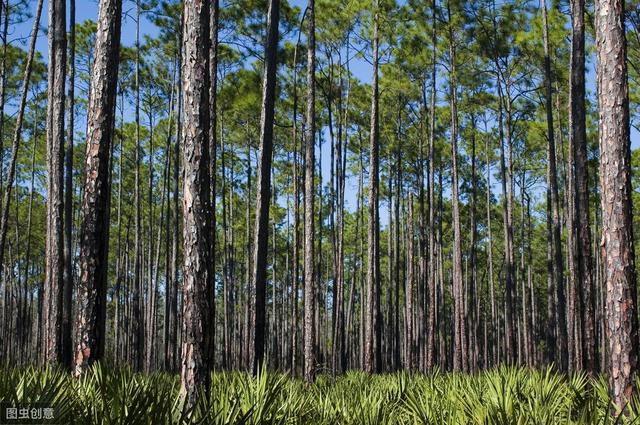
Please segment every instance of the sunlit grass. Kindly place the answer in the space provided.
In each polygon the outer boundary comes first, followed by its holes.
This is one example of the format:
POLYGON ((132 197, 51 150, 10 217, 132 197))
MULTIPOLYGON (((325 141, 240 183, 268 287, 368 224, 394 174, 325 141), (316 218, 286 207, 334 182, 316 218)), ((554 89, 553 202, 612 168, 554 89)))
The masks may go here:
POLYGON ((634 401, 629 407, 629 416, 612 416, 604 378, 591 378, 583 374, 575 374, 568 378, 548 370, 541 371, 504 367, 474 375, 434 372, 424 375, 403 372, 371 376, 361 372, 352 371, 334 380, 328 376, 320 376, 314 385, 307 387, 301 381, 282 374, 262 372, 256 377, 240 372, 217 372, 212 375, 212 389, 209 398, 202 397, 193 410, 187 411, 180 401, 178 376, 161 373, 146 375, 133 373, 129 370, 95 365, 82 379, 74 379, 66 372, 50 368, 0 369, 0 401, 3 406, 27 407, 36 404, 55 408, 56 423, 73 424, 159 424, 182 423, 225 424, 356 424, 361 425, 412 424, 604 424, 639 422, 640 403, 634 401))

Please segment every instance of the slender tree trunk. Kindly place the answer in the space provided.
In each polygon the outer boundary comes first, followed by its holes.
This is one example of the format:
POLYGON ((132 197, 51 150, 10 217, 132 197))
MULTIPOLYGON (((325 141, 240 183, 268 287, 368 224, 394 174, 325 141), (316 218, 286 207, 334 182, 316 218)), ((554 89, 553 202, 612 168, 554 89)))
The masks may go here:
POLYGON ((415 355, 414 332, 413 314, 414 270, 413 260, 414 242, 413 203, 413 194, 409 193, 408 201, 407 234, 407 247, 406 262, 407 272, 405 292, 406 296, 405 325, 405 338, 407 346, 406 352, 407 356, 406 361, 406 367, 411 373, 415 368, 415 355))
POLYGON ((134 323, 134 339, 135 343, 134 356, 134 369, 140 372, 143 368, 144 346, 144 318, 143 307, 145 304, 143 290, 141 259, 141 228, 140 181, 140 163, 141 159, 140 134, 140 28, 140 0, 136 0, 136 37, 135 46, 136 50, 135 57, 135 169, 135 186, 134 190, 135 216, 134 268, 134 300, 133 298, 135 322, 134 323))
POLYGON ((80 244, 80 278, 78 287, 76 321, 76 336, 74 360, 75 376, 81 375, 92 362, 99 360, 104 356, 105 336, 109 225, 110 181, 110 156, 115 118, 115 109, 120 43, 122 0, 100 0, 95 50, 95 59, 92 66, 91 93, 89 105, 84 192, 82 206, 82 216, 80 244))
POLYGON ((300 189, 299 162, 298 158, 299 150, 297 130, 297 114, 298 98, 297 83, 298 69, 297 65, 298 53, 298 49, 300 45, 300 38, 303 31, 303 21, 306 15, 308 9, 305 9, 298 32, 298 39, 294 48, 293 71, 293 110, 292 139, 294 147, 293 152, 294 208, 294 232, 293 255, 292 317, 291 326, 291 371, 294 376, 298 376, 298 345, 299 341, 298 334, 299 311, 298 304, 298 299, 300 275, 299 259, 300 229, 300 189))
MULTIPOLYGON (((26 245, 25 254, 25 262, 23 276, 24 295, 27 295, 31 266, 31 253, 32 231, 32 222, 34 197, 35 169, 36 151, 38 139, 38 109, 37 106, 34 110, 34 122, 32 138, 33 140, 33 145, 31 155, 30 187, 29 192, 26 245)), ((24 331, 21 335, 20 342, 22 347, 31 348, 33 347, 29 347, 30 326, 26 324, 24 331)), ((31 317, 30 312, 27 316, 31 317)))
MULTIPOLYGON (((167 350, 167 369, 174 372, 177 368, 178 348, 179 347, 178 340, 180 335, 178 329, 178 300, 179 296, 178 292, 178 256, 180 215, 179 204, 179 183, 181 170, 180 163, 180 145, 182 141, 182 103, 183 99, 182 84, 178 84, 177 113, 177 125, 176 138, 173 149, 173 179, 172 202, 173 206, 172 223, 172 233, 170 283, 171 291, 170 304, 169 308, 170 312, 169 329, 168 341, 170 346, 167 350)), ((178 80, 182 82, 182 51, 184 24, 184 20, 181 19, 182 24, 178 38, 178 65, 177 67, 179 76, 178 80)))
POLYGON ((190 407, 195 403, 197 392, 203 390, 209 391, 211 360, 211 336, 210 309, 213 280, 208 212, 210 208, 209 143, 209 30, 210 10, 208 1, 186 0, 184 6, 184 30, 183 47, 185 57, 190 59, 183 63, 182 74, 184 132, 182 141, 184 174, 183 191, 183 248, 184 254, 183 291, 181 395, 190 407))
POLYGON ((638 350, 637 294, 635 268, 635 256, 633 239, 632 196, 630 173, 629 93, 627 80, 626 47, 624 20, 624 6, 622 0, 598 0, 595 5, 596 29, 598 98, 599 110, 600 181, 602 189, 601 201, 602 217, 602 248, 607 290, 606 301, 606 315, 609 355, 608 373, 609 391, 612 401, 622 410, 631 399, 637 370, 638 350))
POLYGON ((476 118, 472 113, 471 120, 471 150, 470 154, 471 158, 471 195, 470 218, 470 246, 469 259, 471 271, 468 275, 469 287, 469 307, 470 314, 468 318, 469 330, 469 368, 471 372, 475 372, 478 367, 479 354, 478 337, 480 330, 480 315, 478 309, 476 308, 479 304, 477 289, 477 271, 476 248, 477 231, 476 218, 476 184, 477 180, 476 171, 476 118))
POLYGON ((510 214, 509 201, 510 196, 507 190, 507 180, 508 178, 505 158, 503 117, 504 107, 504 97, 502 93, 502 86, 499 68, 497 81, 499 98, 498 113, 498 120, 500 148, 500 168, 502 192, 503 227, 504 239, 505 287, 505 327, 504 340, 502 346, 506 353, 506 359, 508 363, 513 363, 515 359, 515 338, 513 318, 512 294, 514 282, 513 275, 513 259, 511 255, 510 245, 512 241, 512 228, 510 227, 509 212, 510 214))
POLYGON ((546 0, 542 0, 544 48, 545 52, 544 65, 544 78, 545 90, 548 148, 548 183, 551 197, 552 225, 552 252, 553 284, 556 294, 556 310, 555 319, 557 324, 556 345, 556 361, 560 370, 566 371, 569 363, 566 356, 567 338, 567 329, 565 317, 565 299, 563 283, 563 263, 561 241, 559 202, 556 166, 556 150, 553 126, 551 78, 551 62, 549 54, 549 47, 547 17, 546 0))
POLYGON ((304 323, 304 379, 309 384, 315 380, 316 357, 315 344, 316 329, 315 308, 315 293, 316 289, 314 269, 314 201, 315 187, 314 183, 315 165, 315 133, 316 129, 315 112, 315 0, 309 0, 307 9, 308 29, 307 52, 307 104, 306 117, 305 150, 304 203, 304 323))
POLYGON ((377 331, 380 327, 378 309, 379 311, 379 282, 380 278, 379 267, 379 208, 378 203, 379 181, 379 154, 378 91, 378 46, 379 42, 378 27, 379 6, 377 0, 374 5, 373 28, 373 67, 372 90, 370 143, 369 189, 368 250, 367 288, 365 312, 364 370, 369 373, 379 370, 378 366, 379 360, 377 355, 381 342, 377 331))
POLYGON ((531 222, 531 207, 530 209, 531 200, 529 195, 525 193, 526 199, 527 221, 527 258, 528 268, 527 272, 528 294, 528 301, 529 307, 526 312, 526 319, 528 323, 529 334, 528 345, 527 349, 530 354, 530 362, 529 367, 536 367, 538 364, 536 353, 536 338, 538 334, 536 330, 536 325, 538 322, 536 312, 536 302, 533 285, 533 278, 532 243, 533 245, 532 234, 533 230, 531 222))
MULTIPOLYGON (((400 368, 401 364, 401 343, 399 295, 400 289, 403 280, 401 276, 402 267, 401 262, 401 234, 402 228, 400 214, 400 208, 402 196, 402 165, 400 159, 399 147, 396 151, 396 185, 395 190, 396 200, 394 205, 395 221, 394 236, 395 234, 394 249, 395 277, 393 286, 394 298, 394 303, 389 302, 390 309, 389 314, 389 324, 388 328, 393 334, 393 341, 390 334, 390 348, 393 348, 393 357, 389 363, 393 366, 392 370, 396 370, 400 368), (395 303, 395 312, 393 309, 395 303)), ((401 131, 400 124, 400 112, 398 113, 398 133, 397 140, 399 144, 401 131)), ((391 287, 389 287, 389 295, 391 300, 391 287)), ((400 106, 397 111, 401 111, 400 106)))
MULTIPOLYGON (((11 198, 11 194, 16 173, 18 152, 21 140, 23 122, 29 86, 32 70, 32 66, 35 53, 35 46, 38 34, 39 23, 42 11, 43 1, 39 0, 37 4, 31 35, 29 49, 22 84, 20 100, 15 121, 15 127, 12 145, 12 151, 8 174, 2 207, 2 215, 0 219, 0 279, 6 278, 6 273, 4 261, 4 254, 8 229, 8 220, 11 198)), ((9 316, 8 312, 1 316, 6 320, 9 316)), ((5 341, 0 341, 6 346, 7 341, 5 335, 5 341)), ((8 284, 4 291, 6 295, 8 288, 8 284)), ((38 347, 38 352, 41 352, 42 348, 38 347)), ((42 315, 42 305, 39 310, 42 315)), ((41 300, 41 293, 37 299, 41 300)), ((3 307, 7 308, 6 302, 3 307)), ((0 165, 0 169, 4 168, 0 165)))
POLYGON ((583 344, 584 366, 586 370, 593 373, 597 372, 596 341, 595 336, 594 289, 592 275, 591 237, 590 233, 586 127, 585 96, 585 45, 584 22, 585 4, 584 0, 572 0, 571 5, 572 11, 571 78, 569 102, 570 106, 570 126, 569 155, 573 157, 573 161, 569 160, 569 167, 573 167, 573 185, 575 189, 573 209, 570 213, 571 219, 574 223, 574 242, 576 246, 570 257, 570 262, 575 264, 569 269, 574 271, 571 277, 573 285, 577 287, 582 301, 583 344))
POLYGON ((263 91, 261 115, 260 153, 256 202, 256 225, 253 280, 255 289, 254 344, 254 351, 253 374, 257 374, 264 360, 266 313, 265 307, 266 301, 266 282, 269 230, 269 207, 271 195, 271 167, 273 152, 273 130, 276 78, 278 37, 279 17, 279 0, 270 0, 268 13, 267 34, 265 49, 265 63, 263 81, 263 91))
POLYGON ((449 22, 449 45, 450 67, 449 82, 450 90, 451 128, 452 170, 452 212, 454 240, 453 244, 453 288, 454 310, 454 359, 453 363, 454 371, 461 371, 466 372, 468 368, 468 357, 464 307, 465 303, 465 292, 463 286, 462 265, 461 230, 459 206, 458 165, 458 150, 457 146, 458 130, 458 125, 456 73, 456 49, 451 20, 451 6, 449 1, 447 5, 449 22))
POLYGON ((492 220, 491 217, 491 176, 490 147, 490 139, 488 136, 485 143, 486 157, 486 177, 487 181, 486 198, 487 226, 487 251, 488 273, 490 295, 491 311, 492 354, 491 365, 493 366, 497 365, 500 351, 500 339, 499 330, 497 322, 497 316, 494 281, 493 258, 492 220))
POLYGON ((147 218, 148 223, 147 276, 147 286, 146 291, 147 295, 145 305, 145 317, 143 365, 143 370, 148 374, 151 369, 154 336, 153 331, 154 320, 153 315, 155 300, 155 293, 154 289, 155 285, 153 269, 153 254, 154 244, 153 240, 154 236, 153 229, 154 214, 153 193, 153 177, 154 135, 153 112, 152 105, 148 103, 149 135, 148 166, 148 184, 147 201, 148 205, 147 218))
MULTIPOLYGON (((4 128, 5 120, 4 113, 6 98, 7 74, 6 60, 7 56, 8 32, 9 17, 10 13, 9 6, 9 0, 0 0, 0 9, 4 9, 4 16, 0 16, 0 20, 4 18, 3 22, 2 37, 2 57, 0 60, 0 123, 0 164, 4 166, 4 128)), ((3 167, 0 167, 0 194, 2 193, 3 187, 3 167)))
MULTIPOLYGON (((172 260, 173 258, 173 242, 170 242, 170 228, 172 234, 177 232, 177 188, 176 176, 174 176, 173 211, 173 217, 170 217, 169 211, 167 211, 166 250, 166 260, 167 264, 165 266, 168 270, 165 283, 165 306, 164 329, 164 369, 171 372, 174 368, 173 361, 173 356, 176 336, 173 331, 174 325, 176 321, 176 313, 174 307, 176 296, 177 288, 174 281, 172 260)), ((165 151, 165 155, 169 156, 167 174, 172 166, 172 164, 175 170, 178 160, 178 155, 170 149, 173 138, 174 112, 176 92, 179 90, 176 86, 176 74, 179 72, 177 64, 179 59, 174 63, 173 86, 170 102, 169 117, 169 132, 167 139, 165 151)), ((171 209, 167 200, 167 210, 171 209)), ((177 136, 175 144, 180 142, 177 136)), ((178 126, 180 125, 178 116, 178 126)), ((167 192, 170 190, 167 186, 167 192)))
POLYGON ((62 324, 62 303, 64 259, 63 255, 64 169, 64 122, 66 63, 66 0, 53 0, 48 3, 49 26, 48 37, 49 51, 48 74, 47 147, 47 227, 45 257, 45 283, 43 289, 43 328, 41 334, 43 340, 41 358, 44 362, 62 362, 61 336, 62 324))
MULTIPOLYGON (((211 179, 210 188, 211 218, 210 216, 211 236, 211 255, 213 271, 213 279, 215 279, 216 259, 216 239, 217 235, 216 220, 216 189, 217 171, 216 167, 217 151, 217 94, 218 46, 219 20, 219 0, 211 0, 210 17, 210 41, 209 64, 210 84, 209 103, 210 101, 209 114, 210 125, 209 137, 210 175, 211 179)), ((211 300, 210 315, 211 332, 210 341, 211 345, 209 349, 213 357, 211 359, 211 366, 215 366, 215 340, 216 318, 215 284, 210 287, 212 292, 209 296, 211 300)))
POLYGON ((70 368, 73 362, 72 349, 72 299, 74 278, 73 269, 72 243, 73 227, 73 167, 75 100, 75 0, 69 0, 69 64, 68 113, 68 138, 65 156, 64 207, 64 261, 63 284, 62 325, 62 361, 64 365, 70 368))
POLYGON ((435 336, 437 332, 436 323, 436 266, 435 243, 435 213, 434 180, 435 160, 434 153, 435 131, 435 122, 437 63, 437 34, 436 30, 437 18, 437 9, 436 0, 432 0, 432 58, 431 81, 431 94, 429 118, 429 145, 428 149, 429 163, 428 179, 429 193, 429 243, 428 300, 429 311, 428 316, 427 355, 427 370, 431 370, 435 364, 436 351, 435 342, 435 336))

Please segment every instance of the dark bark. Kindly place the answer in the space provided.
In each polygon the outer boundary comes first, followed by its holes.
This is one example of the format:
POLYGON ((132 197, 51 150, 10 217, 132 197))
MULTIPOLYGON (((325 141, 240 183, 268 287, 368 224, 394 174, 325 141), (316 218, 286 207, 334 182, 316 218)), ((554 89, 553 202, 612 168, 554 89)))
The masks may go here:
POLYGON ((134 196, 135 210, 135 231, 134 254, 134 287, 133 306, 135 319, 133 325, 135 346, 134 351, 134 369, 138 371, 142 371, 144 364, 144 344, 145 340, 144 333, 145 332, 143 307, 145 303, 143 292, 142 270, 141 259, 141 229, 142 225, 141 221, 140 180, 141 144, 140 135, 140 0, 136 0, 136 37, 135 46, 136 50, 135 59, 135 166, 134 196))
POLYGON ((378 203, 379 181, 379 133, 378 110, 379 97, 378 90, 378 51, 379 45, 378 24, 379 14, 377 0, 374 5, 373 28, 373 66, 371 115, 369 173, 368 236, 368 253, 367 284, 365 310, 364 368, 366 372, 371 373, 379 371, 380 355, 379 357, 380 345, 379 331, 381 327, 379 311, 380 262, 379 253, 379 208, 378 203))
POLYGON ((181 395, 189 405, 194 405, 198 391, 209 391, 211 363, 210 342, 211 327, 209 309, 212 302, 209 298, 213 281, 211 259, 209 214, 210 210, 209 141, 209 30, 210 9, 208 1, 187 0, 184 5, 184 16, 183 53, 190 60, 183 61, 182 74, 183 108, 183 165, 184 169, 183 194, 183 243, 184 257, 182 339, 181 395))
POLYGON ((607 369, 610 396, 617 407, 621 409, 631 400, 637 368, 638 339, 637 298, 633 233, 630 163, 629 91, 627 82, 626 43, 624 28, 624 6, 622 0, 597 0, 595 5, 596 29, 597 67, 599 118, 600 172, 602 223, 602 248, 607 292, 606 299, 606 314, 609 364, 607 369))
POLYGON ((69 84, 67 97, 68 101, 68 137, 65 155, 64 197, 64 261, 63 284, 62 325, 62 363, 70 368, 73 362, 72 347, 72 301, 74 278, 73 269, 72 246, 73 224, 73 164, 75 112, 75 0, 69 0, 69 62, 69 84))
POLYGON ((565 310, 565 298, 563 280, 563 260, 561 242, 560 206, 557 181, 556 160, 556 149, 553 124, 551 76, 551 61, 549 53, 549 47, 546 1, 542 0, 544 47, 545 54, 544 61, 544 78, 548 149, 548 182, 551 201, 551 216, 552 230, 552 267, 553 285, 555 292, 555 321, 557 325, 556 338, 556 356, 555 360, 560 370, 566 371, 568 366, 568 359, 565 351, 568 343, 565 310))
MULTIPOLYGON (((16 174, 18 152, 21 142, 23 122, 32 69, 33 61, 35 53, 35 46, 38 34, 39 23, 42 11, 43 1, 39 0, 37 4, 31 35, 28 54, 23 77, 20 100, 15 121, 15 127, 12 145, 12 152, 11 157, 2 206, 2 215, 0 219, 0 279, 6 277, 7 271, 4 266, 4 258, 7 234, 8 232, 8 220, 11 198, 11 194, 16 174)), ((6 320, 10 316, 7 311, 2 317, 6 320)), ((7 338, 5 333, 3 345, 7 347, 7 338)), ((39 345, 41 345, 40 335, 38 335, 39 345)), ((39 311, 42 316, 42 307, 41 305, 39 311)), ((39 295, 37 300, 41 301, 41 295, 39 295)), ((3 308, 7 308, 6 301, 3 308)), ((5 288, 5 296, 8 288, 5 288)), ((40 346, 37 352, 41 352, 40 346)), ((6 330, 11 327, 5 327, 6 330)))
POLYGON ((303 31, 303 23, 308 9, 305 9, 298 32, 298 38, 294 49, 293 70, 293 109, 292 140, 294 145, 293 154, 294 206, 294 238, 292 262, 293 260, 292 310, 291 333, 291 370, 293 375, 297 376, 299 372, 298 367, 298 346, 299 342, 298 333, 299 312, 298 303, 298 299, 300 275, 300 253, 300 189, 299 162, 298 158, 299 152, 298 136, 297 132, 298 100, 297 82, 298 72, 298 49, 300 45, 300 38, 303 31))
POLYGON ((254 352, 253 373, 257 374, 263 362, 264 358, 266 315, 265 307, 266 301, 266 282, 269 230, 269 207, 271 196, 271 167, 273 152, 273 130, 276 78, 279 16, 279 0, 270 0, 268 13, 267 34, 265 49, 265 63, 263 81, 263 90, 261 116, 260 155, 257 176, 258 180, 256 202, 256 230, 254 248, 254 269, 253 278, 255 290, 254 343, 254 352))
POLYGON ((405 292, 406 299, 405 322, 406 359, 406 363, 405 367, 411 372, 415 369, 416 355, 414 335, 414 328, 413 313, 414 305, 413 301, 414 285, 414 268, 413 259, 414 245, 413 200, 413 194, 409 192, 408 205, 406 255, 406 264, 407 270, 405 292))
POLYGON ((470 118, 471 122, 471 150, 470 154, 471 158, 471 194, 470 217, 470 229, 469 266, 471 270, 468 274, 469 309, 468 314, 467 321, 469 328, 469 368, 471 372, 475 372, 478 368, 479 354, 478 337, 480 326, 479 298, 477 288, 477 263, 476 244, 477 236, 476 213, 476 199, 477 195, 476 186, 477 179, 476 170, 476 116, 472 114, 470 118))
MULTIPOLYGON (((5 118, 4 114, 6 98, 7 74, 6 60, 7 56, 8 34, 9 19, 10 13, 9 4, 9 0, 0 0, 0 9, 4 9, 4 14, 1 18, 5 18, 3 20, 2 39, 2 57, 0 61, 0 132, 0 164, 4 164, 4 130, 5 118)), ((0 194, 3 189, 3 167, 0 167, 0 194)))
POLYGON ((315 299, 316 286, 315 282, 314 233, 314 203, 315 187, 314 183, 315 165, 315 133, 316 129, 315 110, 315 0, 309 0, 307 11, 308 26, 307 47, 307 94, 305 140, 305 158, 304 165, 305 169, 304 184, 304 318, 304 378, 307 383, 311 383, 315 380, 316 356, 315 344, 316 328, 315 308, 316 304, 315 299))
MULTIPOLYGON (((178 257, 179 235, 180 220, 179 199, 179 183, 181 170, 180 163, 180 145, 182 141, 182 103, 183 97, 182 84, 178 84, 177 113, 177 124, 176 139, 173 148, 173 160, 172 218, 171 255, 170 278, 169 286, 171 289, 169 299, 169 308, 170 314, 167 326, 169 327, 167 340, 169 347, 167 348, 166 365, 168 370, 173 371, 177 369, 179 343, 178 342, 179 335, 178 326, 179 319, 178 314, 178 300, 179 296, 178 285, 178 257)), ((184 25, 184 20, 181 19, 182 22, 178 39, 178 72, 179 76, 178 80, 182 82, 182 45, 184 25)))
POLYGON ((466 372, 468 368, 468 361, 467 340, 465 318, 465 293, 463 284, 462 267, 461 229, 459 205, 458 166, 458 125, 456 71, 456 45, 451 20, 451 6, 449 1, 447 4, 449 24, 449 51, 450 61, 449 88, 451 119, 451 141, 452 163, 452 213, 454 240, 453 245, 453 268, 452 272, 454 309, 454 354, 453 365, 454 371, 461 371, 466 372))
MULTIPOLYGON (((210 176, 211 180, 210 187, 210 195, 211 211, 210 215, 211 237, 211 253, 213 273, 212 279, 215 279, 216 249, 217 228, 216 225, 216 191, 217 171, 216 167, 217 153, 217 93, 218 49, 219 17, 219 0, 211 0, 210 15, 210 41, 209 64, 210 86, 209 100, 210 104, 209 109, 209 117, 210 123, 209 138, 210 176)), ((215 355, 216 306, 215 297, 215 283, 210 286, 211 292, 208 296, 210 300, 210 318, 211 330, 210 341, 211 345, 209 349, 213 356, 215 355)), ((211 358, 212 366, 215 364, 215 359, 211 358)))
POLYGON ((489 138, 486 138, 485 150, 486 152, 486 178, 487 182, 486 197, 487 229, 487 252, 489 291, 491 310, 491 340, 492 344, 491 353, 491 366, 497 365, 500 351, 500 338, 497 317, 496 302, 494 282, 493 255, 493 249, 491 204, 491 164, 489 155, 490 149, 489 138))
POLYGON ((428 306, 429 310, 428 314, 427 339, 427 360, 426 362, 427 370, 431 370, 435 364, 436 351, 435 342, 435 336, 437 332, 436 323, 436 317, 437 313, 436 306, 436 266, 435 243, 435 211, 434 182, 435 159, 434 154, 435 130, 435 122, 437 63, 437 35, 436 28, 437 18, 436 13, 437 11, 436 0, 432 0, 432 58, 431 81, 431 92, 429 120, 429 145, 428 149, 429 165, 428 177, 429 197, 429 237, 428 248, 429 260, 428 283, 428 306))
POLYGON ((63 254, 64 170, 64 142, 65 136, 64 125, 66 62, 66 0, 51 0, 48 5, 49 26, 48 37, 49 54, 48 67, 47 153, 47 225, 45 257, 45 283, 43 289, 43 319, 41 335, 43 339, 41 357, 44 362, 61 362, 62 301, 64 260, 63 254))
POLYGON ((570 265, 572 283, 580 294, 582 315, 583 365, 586 370, 593 373, 597 372, 596 341, 595 336, 594 289, 592 275, 591 237, 590 233, 586 125, 585 98, 585 43, 584 22, 585 4, 584 0, 572 0, 571 5, 572 11, 571 78, 569 99, 570 121, 569 155, 574 158, 569 160, 569 167, 573 167, 573 180, 571 184, 576 193, 569 194, 573 196, 573 209, 568 213, 572 223, 575 248, 570 254, 570 265))
POLYGON ((80 243, 80 278, 78 284, 76 319, 76 338, 74 356, 74 371, 76 376, 82 375, 89 365, 103 357, 105 344, 106 301, 108 258, 110 184, 110 157, 115 119, 115 107, 120 47, 120 37, 122 0, 100 0, 95 50, 95 59, 92 67, 91 90, 87 130, 87 143, 80 243))

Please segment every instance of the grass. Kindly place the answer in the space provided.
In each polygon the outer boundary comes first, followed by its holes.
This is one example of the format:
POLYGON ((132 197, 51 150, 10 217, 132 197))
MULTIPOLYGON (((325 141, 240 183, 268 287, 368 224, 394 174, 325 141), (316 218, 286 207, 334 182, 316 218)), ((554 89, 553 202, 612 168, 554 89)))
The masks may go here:
POLYGON ((304 383, 282 374, 262 372, 256 378, 241 372, 217 372, 212 375, 212 389, 209 399, 202 398, 192 411, 187 411, 179 400, 179 377, 163 373, 147 375, 133 373, 129 370, 95 366, 82 379, 74 379, 66 372, 47 367, 0 370, 0 405, 22 407, 35 405, 55 407, 55 423, 72 424, 183 424, 192 423, 215 424, 346 424, 371 425, 400 424, 621 424, 640 423, 640 402, 630 403, 628 416, 607 414, 612 410, 604 378, 591 378, 579 373, 568 378, 548 370, 541 371, 504 367, 474 375, 434 372, 426 375, 401 372, 374 376, 352 371, 334 380, 328 376, 320 376, 313 386, 305 387, 304 383))

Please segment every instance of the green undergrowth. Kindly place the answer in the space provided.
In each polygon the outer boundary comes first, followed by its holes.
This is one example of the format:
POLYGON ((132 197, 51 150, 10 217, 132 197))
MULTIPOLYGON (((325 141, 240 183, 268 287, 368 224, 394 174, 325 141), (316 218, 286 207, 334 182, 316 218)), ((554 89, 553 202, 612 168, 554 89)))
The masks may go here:
POLYGON ((81 424, 188 424, 356 424, 361 425, 410 424, 619 424, 640 423, 640 403, 635 401, 628 406, 628 416, 612 415, 604 378, 590 378, 583 374, 566 377, 547 370, 542 371, 504 367, 473 375, 435 372, 428 374, 409 374, 404 372, 371 376, 361 372, 352 371, 333 380, 330 376, 320 376, 314 385, 308 387, 301 381, 282 374, 263 372, 256 377, 242 372, 217 372, 212 374, 212 389, 209 398, 203 398, 189 411, 180 402, 178 377, 167 373, 139 374, 129 370, 96 365, 80 379, 74 379, 66 372, 51 368, 0 369, 0 406, 5 407, 49 406, 54 408, 55 421, 42 423, 81 424))

